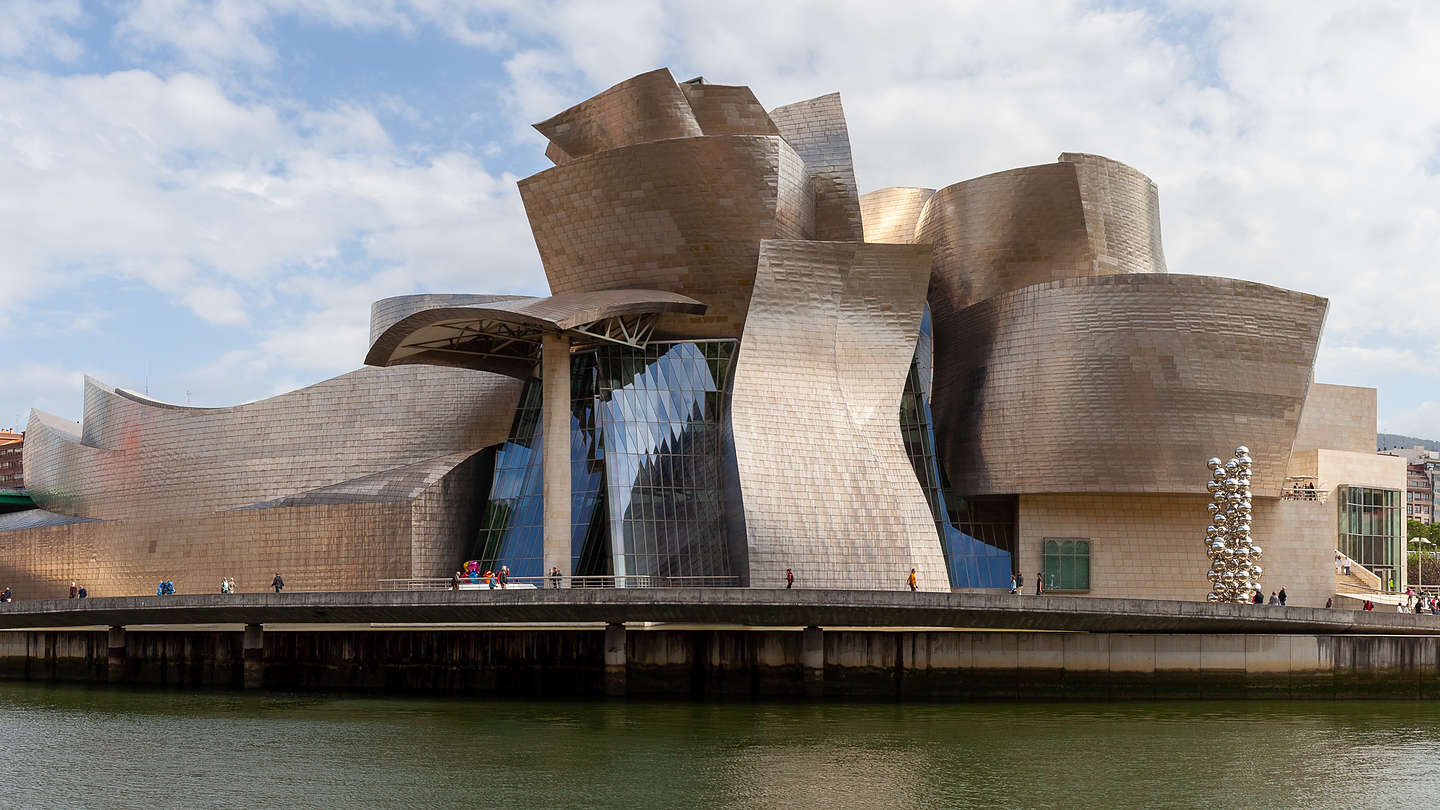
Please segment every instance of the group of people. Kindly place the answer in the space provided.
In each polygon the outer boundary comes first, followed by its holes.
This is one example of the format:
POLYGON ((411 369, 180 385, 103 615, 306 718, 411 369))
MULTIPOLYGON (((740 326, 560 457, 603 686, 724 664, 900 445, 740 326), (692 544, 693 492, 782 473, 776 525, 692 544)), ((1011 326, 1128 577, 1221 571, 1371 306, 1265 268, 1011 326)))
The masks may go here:
POLYGON ((1299 484, 1285 488, 1282 493, 1284 499, 1293 500, 1310 500, 1312 501, 1317 499, 1317 491, 1313 482, 1308 482, 1304 484, 1299 484))
POLYGON ((1351 562, 1349 558, 1337 552, 1334 559, 1335 571, 1337 575, 1342 573, 1347 576, 1351 574, 1351 562))
POLYGON ((232 578, 227 577, 222 579, 219 593, 227 595, 237 593, 236 584, 232 578))
POLYGON ((164 580, 157 585, 156 592, 156 596, 173 595, 176 593, 175 586, 172 580, 164 580))
MULTIPOLYGON (((462 582, 466 580, 473 584, 479 584, 482 579, 491 590, 497 587, 503 589, 509 584, 510 570, 508 566, 502 565, 498 571, 487 569, 481 574, 477 565, 467 564, 466 574, 456 570, 451 581, 451 590, 459 590, 462 582)), ((559 587, 558 582, 559 569, 555 567, 552 571, 552 577, 556 577, 556 583, 553 587, 559 587)))
POLYGON ((74 599, 79 598, 83 599, 88 597, 88 590, 82 585, 77 585, 76 581, 71 580, 69 587, 69 598, 74 599))
MULTIPOLYGON (((1270 595, 1268 604, 1282 606, 1286 605, 1287 599, 1287 594, 1285 588, 1281 587, 1278 591, 1273 591, 1270 595)), ((1253 604, 1266 604, 1265 598, 1262 590, 1256 589, 1252 601, 1253 604)), ((1328 601, 1326 607, 1330 607, 1328 601)))
MULTIPOLYGON (((909 589, 915 593, 918 589, 917 569, 911 568, 908 575, 907 582, 909 589)), ((785 589, 789 590, 794 588, 795 576, 792 568, 787 568, 785 572, 785 589)))
MULTIPOLYGON (((1016 571, 1010 575, 1010 582, 1009 593, 1014 594, 1023 594, 1024 580, 1023 573, 1016 571)), ((1035 594, 1040 595, 1044 593, 1044 572, 1040 571, 1036 573, 1035 588, 1035 594)))

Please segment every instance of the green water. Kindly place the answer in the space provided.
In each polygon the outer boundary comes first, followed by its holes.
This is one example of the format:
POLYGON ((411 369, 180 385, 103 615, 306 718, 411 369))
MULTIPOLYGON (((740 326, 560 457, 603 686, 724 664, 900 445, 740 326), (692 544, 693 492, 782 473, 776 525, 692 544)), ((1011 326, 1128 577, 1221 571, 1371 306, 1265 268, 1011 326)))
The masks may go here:
POLYGON ((611 807, 618 808, 743 807, 1236 807, 1261 808, 1425 806, 1440 798, 1440 703, 1305 702, 1032 704, 563 702, 367 698, 130 690, 0 683, 0 807, 611 807))

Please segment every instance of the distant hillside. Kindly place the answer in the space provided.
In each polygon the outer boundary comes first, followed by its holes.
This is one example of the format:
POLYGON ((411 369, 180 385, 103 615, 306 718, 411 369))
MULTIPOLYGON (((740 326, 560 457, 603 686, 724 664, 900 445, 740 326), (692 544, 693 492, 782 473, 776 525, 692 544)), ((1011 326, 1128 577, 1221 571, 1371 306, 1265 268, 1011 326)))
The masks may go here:
POLYGON ((1440 451, 1440 441, 1424 439, 1399 434, 1379 433, 1377 437, 1377 450, 1384 450, 1394 448, 1409 448, 1420 446, 1433 451, 1440 451))

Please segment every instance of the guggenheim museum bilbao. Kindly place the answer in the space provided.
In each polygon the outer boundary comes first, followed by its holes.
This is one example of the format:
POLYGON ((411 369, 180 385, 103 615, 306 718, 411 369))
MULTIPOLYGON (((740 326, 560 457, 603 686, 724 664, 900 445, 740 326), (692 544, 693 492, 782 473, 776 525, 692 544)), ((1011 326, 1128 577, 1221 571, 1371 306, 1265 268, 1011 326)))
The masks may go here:
POLYGON ((87 379, 81 423, 32 412, 23 452, 34 509, 0 516, 0 580, 21 598, 60 597, 73 578, 97 596, 153 593, 156 581, 172 578, 181 592, 216 592, 223 576, 260 591, 279 570, 293 590, 375 589, 380 580, 450 576, 465 560, 535 578, 560 568, 564 584, 781 586, 788 568, 801 588, 903 589, 913 568, 919 590, 1006 588, 1014 571, 1053 590, 1100 596, 1205 599, 1208 459, 1246 444, 1253 458, 1253 535, 1264 550, 1264 588, 1287 588, 1292 603, 1320 605, 1334 592, 1337 547, 1391 587, 1403 587, 1401 511, 1405 460, 1376 455, 1376 391, 1313 383, 1312 369, 1328 306, 1326 298, 1230 278, 1166 273, 1156 184, 1126 164, 1084 153, 936 188, 887 188, 859 195, 840 97, 834 94, 765 111, 748 87, 677 81, 664 68, 634 77, 537 125, 554 166, 518 183, 552 295, 543 298, 457 293, 401 296, 375 302, 365 368, 271 399, 228 408, 181 408, 87 379), (1303 482, 1305 498, 1281 497, 1288 483, 1303 482))

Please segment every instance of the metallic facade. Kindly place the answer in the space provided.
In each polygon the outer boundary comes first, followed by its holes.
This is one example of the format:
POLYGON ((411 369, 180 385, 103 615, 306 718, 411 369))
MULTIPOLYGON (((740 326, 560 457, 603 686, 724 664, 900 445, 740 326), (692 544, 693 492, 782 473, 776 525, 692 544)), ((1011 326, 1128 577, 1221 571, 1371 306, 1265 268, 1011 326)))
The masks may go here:
POLYGON ((922 246, 767 241, 762 244, 755 293, 737 361, 730 419, 745 541, 731 546, 746 549, 750 583, 779 582, 789 567, 807 587, 902 588, 910 569, 915 567, 921 589, 949 588, 933 517, 906 454, 897 423, 901 396, 921 321, 930 252, 922 246))
POLYGON ((473 452, 503 440, 521 384, 491 373, 418 368, 363 369, 287 394, 231 408, 186 408, 147 401, 87 378, 83 426, 33 411, 25 454, 32 496, 40 508, 72 516, 104 520, 198 515, 248 506, 336 484, 461 451, 473 452))
MULTIPOLYGON (((766 110, 748 87, 674 80, 664 68, 631 78, 536 125, 554 166, 518 183, 552 296, 406 295, 375 302, 365 370, 237 408, 179 408, 88 381, 82 424, 34 413, 26 443, 27 476, 39 510, 0 517, 0 577, 40 591, 88 573, 92 593, 146 593, 155 579, 232 576, 265 583, 273 566, 315 589, 373 587, 375 578, 447 574, 466 557, 525 576, 561 573, 775 587, 791 569, 800 587, 907 588, 933 590, 1004 587, 1013 571, 1044 564, 1043 549, 1085 548, 1086 588, 1115 588, 1117 549, 1140 571, 1158 571, 1201 554, 1169 526, 1204 493, 1198 465, 1218 447, 1250 446, 1258 502, 1277 495, 1293 449, 1346 434, 1338 410, 1318 435, 1299 429, 1327 304, 1322 298, 1230 279, 1166 274, 1156 185, 1131 167, 1093 154, 1063 153, 1056 163, 1004 171, 939 188, 900 187, 859 195, 844 110, 837 93, 766 110), (1107 522, 1100 504, 1160 504, 1107 522)), ((1285 560, 1322 560, 1314 517, 1297 516, 1285 560)), ((1204 568, 1175 574, 1177 593, 1203 588, 1204 568)), ((1262 543, 1287 527, 1278 519, 1256 529, 1262 543)))
POLYGON ((1029 287, 983 301, 956 314, 946 335, 936 323, 935 414, 940 434, 940 456, 956 492, 975 495, 1053 492, 1203 492, 1205 477, 1196 468, 1218 448, 1247 443, 1255 460, 1254 492, 1261 497, 1278 497, 1297 429, 1327 308, 1326 299, 1249 282, 1205 276, 1141 274, 1068 279, 1029 287))

